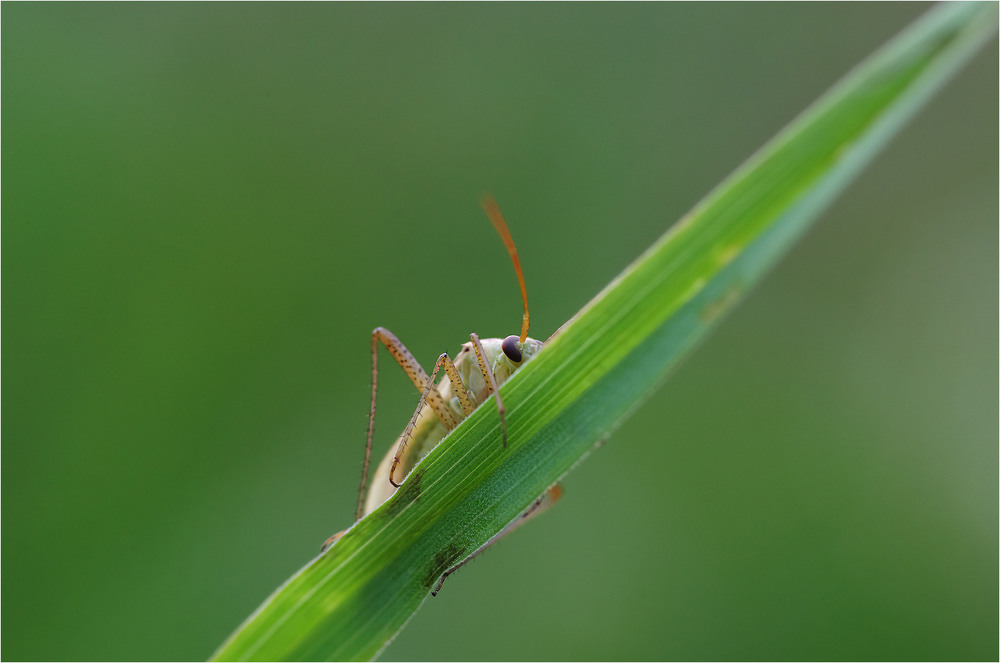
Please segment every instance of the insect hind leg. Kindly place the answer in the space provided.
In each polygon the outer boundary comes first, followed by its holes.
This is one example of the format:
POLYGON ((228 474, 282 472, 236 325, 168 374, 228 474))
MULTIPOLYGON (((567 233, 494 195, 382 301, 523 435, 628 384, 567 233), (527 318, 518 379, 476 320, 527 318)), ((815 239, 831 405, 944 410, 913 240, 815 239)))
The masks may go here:
POLYGON ((441 590, 448 577, 479 555, 502 538, 532 518, 538 516, 557 502, 562 496, 564 492, 560 483, 556 483, 551 486, 529 506, 526 510, 469 556, 443 573, 435 588, 431 593, 435 598, 441 590))
POLYGON ((432 384, 426 373, 404 344, 391 332, 383 327, 377 327, 371 333, 372 383, 369 418, 366 443, 356 516, 356 521, 362 518, 374 430, 374 423, 378 376, 378 344, 381 343, 390 353, 409 378, 425 400, 448 429, 454 428, 457 423, 455 416, 438 389, 428 389, 428 384, 432 384))

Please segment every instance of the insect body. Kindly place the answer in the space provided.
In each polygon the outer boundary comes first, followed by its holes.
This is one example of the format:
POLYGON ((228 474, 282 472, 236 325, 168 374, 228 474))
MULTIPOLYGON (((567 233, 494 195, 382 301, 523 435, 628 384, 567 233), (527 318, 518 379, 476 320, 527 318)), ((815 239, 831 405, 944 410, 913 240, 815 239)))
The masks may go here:
MULTIPOLYGON (((504 409, 498 389, 519 367, 541 350, 543 342, 527 337, 529 319, 525 285, 514 243, 496 204, 491 198, 485 198, 483 206, 504 242, 514 265, 521 291, 524 309, 520 336, 480 339, 474 332, 453 360, 445 353, 439 356, 429 376, 399 339, 385 328, 379 327, 372 331, 371 344, 373 372, 369 424, 356 519, 369 514, 392 496, 410 470, 482 402, 495 394, 503 435, 503 443, 506 447, 506 425, 504 409), (372 475, 372 484, 366 495, 367 474, 373 435, 378 371, 378 343, 384 345, 421 394, 416 410, 406 428, 372 475), (434 384, 441 367, 446 372, 440 383, 434 384)), ((562 493, 557 483, 551 487, 501 532, 469 557, 444 573, 440 582, 499 538, 555 502, 562 493)), ((329 537, 322 547, 323 552, 334 544, 344 532, 329 537)))
POLYGON ((453 362, 446 353, 440 356, 429 379, 412 357, 399 340, 386 329, 378 327, 373 333, 373 340, 382 342, 399 361, 409 375, 411 366, 416 367, 411 378, 419 390, 423 384, 421 401, 409 424, 373 473, 372 484, 362 505, 360 498, 364 496, 364 478, 360 492, 357 519, 373 511, 392 495, 412 468, 456 426, 513 374, 516 369, 540 350, 543 343, 528 337, 522 343, 518 337, 480 339, 473 333, 470 341, 464 344, 453 362), (443 365, 447 375, 435 386, 431 386, 435 375, 443 365))

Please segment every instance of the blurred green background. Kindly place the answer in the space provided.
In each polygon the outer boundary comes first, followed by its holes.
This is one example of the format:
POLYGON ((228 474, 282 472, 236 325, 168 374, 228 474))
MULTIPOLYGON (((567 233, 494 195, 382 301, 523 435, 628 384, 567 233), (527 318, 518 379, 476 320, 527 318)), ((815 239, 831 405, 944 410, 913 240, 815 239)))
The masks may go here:
MULTIPOLYGON (((2 655, 4 659, 198 659, 206 657, 274 588, 314 556, 325 537, 351 523, 367 418, 370 328, 388 326, 427 364, 476 332, 489 337, 517 332, 521 305, 509 260, 476 201, 485 190, 496 194, 518 243, 529 289, 534 336, 544 339, 735 167, 861 59, 927 9, 927 5, 14 4, 2 9, 3 175, 2 655)), ((386 659, 995 659, 998 654, 998 129, 997 59, 995 41, 901 135, 753 294, 610 441, 567 478, 564 502, 455 575, 438 598, 428 601, 385 653, 386 659)), ((401 372, 387 367, 380 394, 377 452, 381 454, 410 415, 417 396, 401 372)))

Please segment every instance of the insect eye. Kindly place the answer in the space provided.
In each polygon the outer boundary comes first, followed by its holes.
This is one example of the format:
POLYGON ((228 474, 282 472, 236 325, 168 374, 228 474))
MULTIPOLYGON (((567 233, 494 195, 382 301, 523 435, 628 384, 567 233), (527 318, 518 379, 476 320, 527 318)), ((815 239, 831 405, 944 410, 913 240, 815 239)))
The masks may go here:
POLYGON ((501 346, 503 352, 513 363, 520 363, 522 360, 522 354, 518 346, 519 337, 515 335, 511 335, 503 340, 501 346))

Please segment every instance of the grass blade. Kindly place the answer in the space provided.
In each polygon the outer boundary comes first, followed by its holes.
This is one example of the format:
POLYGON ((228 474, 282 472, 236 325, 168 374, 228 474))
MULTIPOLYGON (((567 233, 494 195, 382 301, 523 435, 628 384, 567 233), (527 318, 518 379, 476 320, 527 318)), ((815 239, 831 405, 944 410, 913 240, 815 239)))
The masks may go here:
POLYGON ((508 449, 501 448, 499 418, 491 403, 478 409, 414 470, 393 498, 354 526, 328 553, 312 561, 272 595, 215 654, 216 659, 366 659, 377 655, 427 597, 441 574, 487 541, 601 441, 652 391, 676 362, 753 285, 874 155, 995 30, 998 6, 991 4, 948 4, 936 8, 864 62, 725 181, 576 315, 533 361, 523 367, 503 388, 508 424, 508 449))

